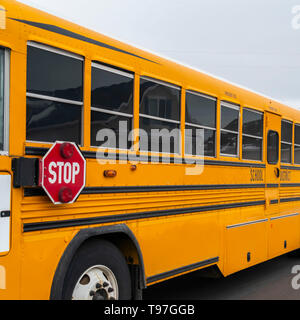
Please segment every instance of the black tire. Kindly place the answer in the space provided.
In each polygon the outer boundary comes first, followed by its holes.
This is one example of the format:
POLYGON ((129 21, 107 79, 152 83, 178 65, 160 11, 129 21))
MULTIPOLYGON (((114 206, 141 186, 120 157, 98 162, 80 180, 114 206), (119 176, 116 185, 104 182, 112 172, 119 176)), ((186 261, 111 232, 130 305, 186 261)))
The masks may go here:
POLYGON ((113 273, 117 281, 119 292, 119 300, 131 300, 132 296, 131 291, 131 279, 128 266, 124 257, 118 248, 110 242, 103 240, 98 240, 94 241, 90 241, 82 246, 77 252, 73 258, 65 278, 63 290, 63 300, 71 300, 74 289, 82 274, 91 267, 98 265, 103 265, 110 269, 113 273))

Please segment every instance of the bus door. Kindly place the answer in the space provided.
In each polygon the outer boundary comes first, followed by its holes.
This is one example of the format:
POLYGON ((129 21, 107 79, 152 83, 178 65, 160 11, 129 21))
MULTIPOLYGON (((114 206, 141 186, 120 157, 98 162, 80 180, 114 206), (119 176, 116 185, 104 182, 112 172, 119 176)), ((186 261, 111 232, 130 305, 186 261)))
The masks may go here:
POLYGON ((267 153, 266 156, 267 159, 266 164, 266 175, 265 180, 266 186, 265 190, 266 210, 266 214, 270 215, 278 213, 279 203, 279 197, 280 175, 280 167, 279 150, 281 135, 281 116, 266 111, 266 130, 265 134, 266 138, 266 147, 265 149, 267 153))

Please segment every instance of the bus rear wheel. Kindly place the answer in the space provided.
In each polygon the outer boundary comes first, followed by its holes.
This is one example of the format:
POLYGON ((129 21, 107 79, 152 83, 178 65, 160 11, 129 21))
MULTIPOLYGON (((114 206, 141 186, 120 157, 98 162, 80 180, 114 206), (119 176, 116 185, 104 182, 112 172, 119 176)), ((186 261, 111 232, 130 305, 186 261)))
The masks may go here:
POLYGON ((72 261, 64 282, 63 297, 67 300, 131 300, 131 279, 128 266, 124 257, 117 247, 108 241, 100 240, 96 241, 93 241, 82 246, 75 255, 72 261))

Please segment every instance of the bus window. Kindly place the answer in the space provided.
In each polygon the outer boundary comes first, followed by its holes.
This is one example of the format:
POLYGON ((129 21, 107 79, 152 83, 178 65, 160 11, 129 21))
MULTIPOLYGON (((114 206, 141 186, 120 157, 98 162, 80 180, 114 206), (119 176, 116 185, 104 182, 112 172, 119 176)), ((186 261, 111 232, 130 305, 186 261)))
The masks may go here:
POLYGON ((284 163, 292 163, 292 122, 286 120, 282 120, 281 125, 281 162, 284 163))
POLYGON ((192 92, 186 92, 186 121, 185 152, 186 154, 195 155, 202 155, 197 153, 196 148, 196 139, 197 129, 204 129, 204 155, 207 156, 214 157, 216 152, 216 113, 217 99, 215 98, 192 92))
POLYGON ((221 105, 221 155, 238 157, 239 135, 239 123, 240 107, 236 105, 230 104, 226 102, 222 102, 221 105))
POLYGON ((156 80, 145 78, 141 78, 140 83, 140 128, 146 132, 148 136, 148 144, 141 143, 139 148, 143 151, 148 151, 170 153, 180 153, 180 101, 181 93, 180 88, 156 80), (166 142, 169 139, 168 143, 162 145, 163 138, 166 142))
POLYGON ((277 132, 273 131, 269 131, 268 133, 267 144, 267 160, 269 164, 275 165, 278 163, 279 153, 279 136, 277 132))
POLYGON ((48 142, 54 142, 58 140, 65 141, 70 141, 81 145, 82 125, 83 95, 83 58, 71 53, 34 43, 29 43, 27 57, 27 104, 26 135, 27 141, 48 142))
POLYGON ((130 149, 132 145, 131 139, 127 139, 129 133, 132 129, 133 125, 133 103, 134 81, 134 75, 128 72, 122 71, 96 63, 92 63, 92 84, 91 107, 91 145, 95 147, 101 145, 104 141, 97 141, 97 135, 100 129, 109 129, 113 131, 115 135, 115 139, 105 141, 105 146, 111 148, 130 149), (120 136, 124 137, 124 142, 119 138, 120 136))
POLYGON ((255 160, 262 161, 263 147, 263 117, 264 119, 263 113, 253 110, 244 107, 243 112, 243 129, 242 140, 243 138, 242 145, 242 155, 243 159, 251 160, 255 160))
POLYGON ((294 160, 295 164, 300 164, 300 126, 299 124, 295 124, 295 130, 294 147, 294 160))

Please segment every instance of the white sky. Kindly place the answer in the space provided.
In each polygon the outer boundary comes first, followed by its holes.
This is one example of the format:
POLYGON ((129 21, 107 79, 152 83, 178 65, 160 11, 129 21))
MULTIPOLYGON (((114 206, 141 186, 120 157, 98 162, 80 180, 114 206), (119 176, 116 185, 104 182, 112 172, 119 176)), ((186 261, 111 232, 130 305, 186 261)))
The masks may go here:
POLYGON ((291 13, 293 7, 300 4, 300 0, 145 0, 18 0, 39 8, 99 32, 140 47, 147 49, 208 72, 282 101, 294 107, 300 107, 300 29, 292 29, 292 20, 295 15, 291 13))

